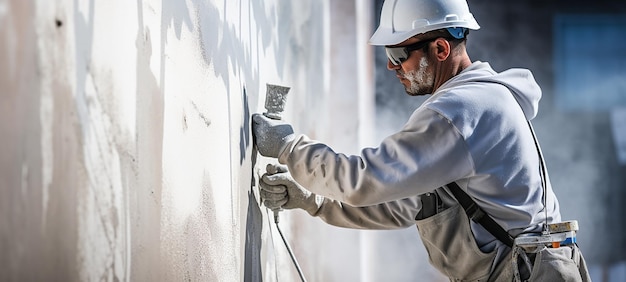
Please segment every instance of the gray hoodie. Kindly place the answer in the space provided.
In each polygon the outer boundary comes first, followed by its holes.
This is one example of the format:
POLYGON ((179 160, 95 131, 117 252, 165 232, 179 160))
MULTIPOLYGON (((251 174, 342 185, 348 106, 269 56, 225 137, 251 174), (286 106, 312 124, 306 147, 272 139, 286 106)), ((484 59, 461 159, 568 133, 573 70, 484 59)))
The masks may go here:
MULTIPOLYGON (((301 135, 289 144, 279 157, 280 162, 288 165, 291 174, 298 183, 317 195, 317 208, 307 210, 312 216, 318 216, 330 224, 349 228, 380 229, 402 228, 412 225, 421 207, 419 196, 454 181, 464 190, 499 224, 514 236, 525 231, 538 231, 545 218, 540 163, 538 149, 532 136, 528 121, 536 117, 541 91, 529 70, 511 69, 498 74, 487 63, 476 62, 445 83, 412 114, 402 130, 384 139, 377 148, 364 148, 359 156, 349 156, 334 152, 330 147, 301 135)), ((548 222, 560 221, 558 202, 551 188, 550 181, 546 178, 548 222)), ((482 229, 473 227, 475 238, 481 250, 496 239, 482 229)))

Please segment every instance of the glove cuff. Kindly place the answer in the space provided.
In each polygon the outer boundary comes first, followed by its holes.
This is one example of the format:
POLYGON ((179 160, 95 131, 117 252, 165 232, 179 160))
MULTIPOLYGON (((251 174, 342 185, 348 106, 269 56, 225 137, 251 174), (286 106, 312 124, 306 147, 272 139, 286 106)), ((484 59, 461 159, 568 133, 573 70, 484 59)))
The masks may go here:
POLYGON ((317 216, 318 211, 323 203, 324 201, 324 197, 311 193, 309 197, 307 199, 305 204, 301 208, 307 212, 312 216, 317 216))

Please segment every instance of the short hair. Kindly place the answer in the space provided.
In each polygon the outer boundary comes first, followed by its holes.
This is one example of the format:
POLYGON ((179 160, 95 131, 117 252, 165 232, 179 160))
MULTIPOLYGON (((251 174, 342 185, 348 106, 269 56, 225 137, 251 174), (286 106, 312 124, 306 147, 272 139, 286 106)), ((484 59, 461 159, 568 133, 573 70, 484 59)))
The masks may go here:
MULTIPOLYGON (((469 29, 465 29, 464 37, 459 39, 453 37, 447 29, 438 29, 415 35, 412 37, 418 38, 424 40, 432 39, 441 37, 447 39, 451 44, 453 50, 462 43, 465 43, 469 34, 469 29)), ((423 51, 427 51, 430 45, 425 45, 423 51)))

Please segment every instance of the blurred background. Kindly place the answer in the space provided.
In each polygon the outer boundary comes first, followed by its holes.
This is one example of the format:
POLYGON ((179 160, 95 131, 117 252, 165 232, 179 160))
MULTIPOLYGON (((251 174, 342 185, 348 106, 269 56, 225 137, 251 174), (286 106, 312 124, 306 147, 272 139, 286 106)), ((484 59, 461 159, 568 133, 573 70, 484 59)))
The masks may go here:
MULTIPOLYGON (((258 178, 271 160, 257 155, 250 134, 250 114, 264 111, 266 83, 291 86, 284 116, 296 129, 347 154, 358 154, 362 147, 377 145, 384 137, 400 129, 423 98, 408 97, 392 72, 386 70, 385 50, 366 45, 377 24, 382 0, 333 1, 329 0, 284 1, 280 0, 109 0, 0 0, 0 281, 299 281, 296 269, 273 223, 272 215, 258 202, 258 178)), ((596 282, 626 281, 626 172, 626 1, 504 1, 468 0, 470 9, 482 28, 469 34, 468 52, 472 60, 487 61, 497 72, 516 67, 530 69, 543 90, 539 114, 533 123, 543 150, 553 187, 560 201, 563 220, 579 220, 578 241, 596 282)), ((280 224, 308 281, 448 281, 430 265, 415 227, 393 231, 362 231, 334 228, 298 210, 282 212, 280 224)))

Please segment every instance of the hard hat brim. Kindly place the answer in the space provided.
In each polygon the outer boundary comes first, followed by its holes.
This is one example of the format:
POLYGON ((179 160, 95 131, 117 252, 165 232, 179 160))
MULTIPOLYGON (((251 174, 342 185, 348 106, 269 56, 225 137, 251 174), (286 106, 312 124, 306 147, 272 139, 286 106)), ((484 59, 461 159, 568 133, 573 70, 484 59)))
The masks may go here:
POLYGON ((453 26, 456 27, 461 27, 476 30, 480 29, 480 27, 476 21, 472 19, 471 23, 466 21, 456 23, 450 22, 444 22, 437 24, 426 26, 420 29, 414 29, 409 31, 403 32, 394 32, 391 28, 385 27, 380 26, 371 37, 369 41, 369 45, 379 46, 383 46, 394 45, 399 44, 412 37, 419 34, 434 30, 441 29, 453 26))

